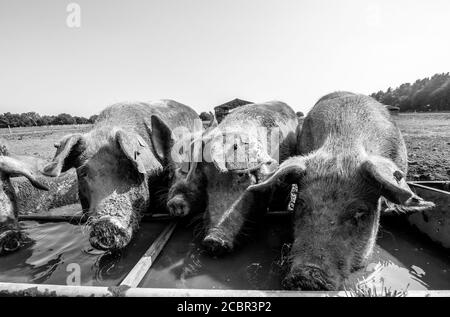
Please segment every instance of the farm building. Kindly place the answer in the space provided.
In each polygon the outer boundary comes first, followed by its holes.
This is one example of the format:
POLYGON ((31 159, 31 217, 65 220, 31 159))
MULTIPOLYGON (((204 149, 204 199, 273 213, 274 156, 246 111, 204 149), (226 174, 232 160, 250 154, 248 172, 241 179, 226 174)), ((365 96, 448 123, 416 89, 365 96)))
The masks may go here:
POLYGON ((400 111, 400 108, 396 106, 386 105, 388 106, 386 106, 389 111, 390 111, 391 115, 398 115, 400 111))
POLYGON ((220 123, 227 114, 232 110, 236 108, 244 105, 254 103, 252 102, 251 102, 239 99, 235 99, 221 105, 215 107, 214 109, 217 122, 220 123))

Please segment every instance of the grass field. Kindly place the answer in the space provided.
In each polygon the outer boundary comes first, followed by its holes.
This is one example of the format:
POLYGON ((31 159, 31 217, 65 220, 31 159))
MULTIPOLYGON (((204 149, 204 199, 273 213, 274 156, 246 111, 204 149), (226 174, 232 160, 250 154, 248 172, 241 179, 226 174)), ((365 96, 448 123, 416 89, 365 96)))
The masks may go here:
MULTIPOLYGON (((408 149, 410 165, 408 176, 408 180, 450 180, 450 113, 402 113, 394 118, 395 119, 405 138, 408 149)), ((23 155, 34 155, 46 160, 52 160, 55 151, 54 144, 60 140, 63 136, 69 133, 82 133, 88 131, 92 125, 71 125, 69 126, 54 126, 23 128, 17 128, 11 129, 11 135, 9 129, 0 129, 0 137, 6 139, 12 153, 23 155)))
POLYGON ((35 127, 13 128, 11 130, 7 129, 0 129, 0 138, 5 139, 7 142, 10 152, 19 155, 30 155, 39 157, 45 160, 50 160, 54 157, 55 149, 54 144, 67 134, 72 133, 83 133, 87 131, 91 128, 91 125, 65 125, 63 126, 49 126, 35 127))

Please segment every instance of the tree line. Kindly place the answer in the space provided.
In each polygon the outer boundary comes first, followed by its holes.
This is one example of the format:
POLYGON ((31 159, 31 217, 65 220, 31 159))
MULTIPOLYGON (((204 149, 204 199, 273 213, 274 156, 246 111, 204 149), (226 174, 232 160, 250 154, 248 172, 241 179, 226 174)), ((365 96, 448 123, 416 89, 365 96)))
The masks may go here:
POLYGON ((400 111, 410 112, 415 111, 419 112, 432 111, 450 111, 450 73, 440 73, 428 78, 420 79, 413 83, 414 84, 406 83, 401 85, 395 89, 389 88, 386 92, 380 91, 371 95, 373 97, 383 104, 400 107, 400 111))
POLYGON ((17 127, 30 127, 35 126, 58 125, 88 124, 94 123, 98 116, 94 115, 88 118, 77 116, 73 116, 67 113, 63 113, 56 115, 41 115, 35 112, 28 112, 19 114, 15 114, 9 112, 0 114, 0 128, 17 127))
MULTIPOLYGON (((432 111, 450 111, 450 72, 437 74, 429 78, 420 79, 412 83, 405 83, 394 89, 390 87, 386 92, 380 91, 371 95, 371 96, 383 104, 400 107, 400 111, 410 112, 415 111, 419 112, 432 111)), ((98 116, 94 115, 88 118, 63 113, 56 115, 41 115, 35 112, 28 112, 19 114, 7 113, 0 114, 0 128, 15 127, 29 127, 34 126, 57 125, 88 124, 93 124, 98 116)), ((203 112, 200 117, 204 120, 211 120, 211 113, 203 112)))

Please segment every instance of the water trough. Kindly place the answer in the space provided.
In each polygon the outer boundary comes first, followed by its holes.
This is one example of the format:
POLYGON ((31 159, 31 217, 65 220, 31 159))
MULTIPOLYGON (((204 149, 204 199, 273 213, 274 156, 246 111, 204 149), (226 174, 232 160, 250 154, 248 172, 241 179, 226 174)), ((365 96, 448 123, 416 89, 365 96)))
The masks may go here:
POLYGON ((191 296, 199 297, 222 296, 228 297, 293 296, 353 296, 352 285, 361 285, 369 288, 405 290, 402 294, 408 296, 450 296, 450 215, 450 201, 449 182, 412 182, 410 187, 425 199, 434 201, 437 206, 436 211, 407 216, 390 216, 382 220, 381 228, 373 258, 365 270, 350 278, 347 291, 325 292, 282 291, 280 285, 283 255, 289 234, 289 213, 270 212, 263 224, 255 229, 248 241, 236 250, 235 254, 222 258, 212 258, 204 254, 194 239, 194 227, 187 222, 178 223, 163 214, 145 220, 137 236, 126 250, 118 254, 110 254, 93 250, 90 246, 82 225, 83 219, 79 216, 59 214, 21 216, 22 227, 30 238, 30 242, 20 251, 0 258, 0 295, 9 296, 191 296), (69 269, 75 264, 80 270, 80 278, 73 278, 74 271, 69 269))

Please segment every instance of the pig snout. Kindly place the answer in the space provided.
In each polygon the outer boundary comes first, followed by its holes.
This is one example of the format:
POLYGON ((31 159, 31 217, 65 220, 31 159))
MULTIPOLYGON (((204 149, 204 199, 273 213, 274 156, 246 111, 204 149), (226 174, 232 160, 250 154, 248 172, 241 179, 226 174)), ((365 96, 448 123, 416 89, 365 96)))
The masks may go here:
POLYGON ((92 222, 89 240, 90 243, 94 248, 105 251, 122 249, 130 242, 132 235, 131 229, 121 224, 120 221, 112 217, 102 217, 99 219, 92 222))
POLYGON ((23 237, 20 231, 16 230, 8 230, 0 234, 0 254, 3 254, 13 252, 19 249, 20 248, 23 237))
POLYGON ((302 266, 297 266, 291 269, 290 273, 285 277, 282 283, 283 288, 290 290, 320 291, 333 291, 337 289, 338 285, 324 270, 317 266, 313 265, 300 265, 302 266))
POLYGON ((187 201, 183 195, 176 195, 167 202, 167 206, 169 210, 170 215, 173 216, 180 217, 187 216, 190 212, 190 207, 187 201))
POLYGON ((233 243, 230 239, 226 237, 222 230, 215 228, 211 228, 208 232, 204 239, 203 238, 202 244, 206 251, 212 255, 222 255, 231 252, 233 249, 233 243))

